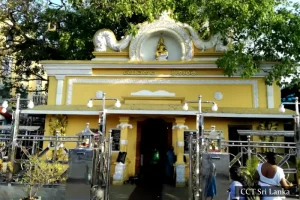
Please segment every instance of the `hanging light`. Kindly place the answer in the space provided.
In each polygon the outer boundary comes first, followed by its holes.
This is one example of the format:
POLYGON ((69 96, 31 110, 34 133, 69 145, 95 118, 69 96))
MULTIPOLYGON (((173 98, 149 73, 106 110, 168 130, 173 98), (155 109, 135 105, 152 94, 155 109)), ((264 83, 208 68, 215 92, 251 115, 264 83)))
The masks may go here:
POLYGON ((216 103, 213 103, 212 110, 213 111, 215 112, 218 111, 218 107, 216 103))
POLYGON ((279 108, 279 112, 284 113, 285 112, 285 108, 283 104, 281 104, 279 108))
POLYGON ((119 100, 117 99, 115 103, 115 107, 120 108, 121 106, 121 104, 119 100))
POLYGON ((30 100, 27 106, 30 110, 31 109, 34 107, 34 102, 31 100, 30 100))
POLYGON ((92 108, 93 107, 93 103, 92 100, 89 100, 87 104, 87 107, 92 108))
POLYGON ((4 101, 2 104, 3 109, 4 108, 8 108, 8 101, 4 101))
POLYGON ((185 102, 182 108, 183 110, 187 111, 189 109, 188 105, 189 104, 185 102))
POLYGON ((7 108, 3 107, 1 111, 2 113, 6 113, 7 112, 7 108))

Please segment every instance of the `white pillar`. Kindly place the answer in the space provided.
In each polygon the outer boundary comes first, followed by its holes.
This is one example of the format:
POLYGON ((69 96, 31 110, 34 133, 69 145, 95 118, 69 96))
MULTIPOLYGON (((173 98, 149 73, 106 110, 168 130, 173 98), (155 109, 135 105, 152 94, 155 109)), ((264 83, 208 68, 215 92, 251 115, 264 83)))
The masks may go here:
POLYGON ((64 80, 65 76, 63 75, 57 75, 55 76, 57 81, 56 97, 56 105, 60 105, 62 104, 63 88, 64 80))
POLYGON ((273 85, 269 86, 271 85, 267 85, 267 104, 268 108, 274 108, 274 94, 273 85))

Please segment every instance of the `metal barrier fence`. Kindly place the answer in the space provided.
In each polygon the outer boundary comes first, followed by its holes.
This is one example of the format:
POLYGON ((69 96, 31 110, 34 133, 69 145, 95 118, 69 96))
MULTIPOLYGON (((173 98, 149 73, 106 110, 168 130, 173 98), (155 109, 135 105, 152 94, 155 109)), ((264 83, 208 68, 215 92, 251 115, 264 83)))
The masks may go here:
MULTIPOLYGON (((244 169, 247 158, 255 156, 261 163, 266 161, 263 150, 267 149, 276 153, 277 153, 277 165, 283 168, 287 179, 291 173, 292 174, 298 173, 295 166, 291 167, 289 161, 297 156, 297 148, 295 142, 277 142, 251 141, 251 136, 257 135, 255 134, 244 131, 238 131, 240 135, 247 135, 247 141, 228 141, 217 137, 213 139, 208 137, 200 138, 196 138, 196 136, 192 131, 190 132, 189 149, 189 200, 198 200, 207 199, 203 192, 206 184, 203 177, 207 175, 207 172, 204 172, 205 168, 203 159, 199 164, 199 154, 204 159, 203 155, 210 153, 212 158, 217 156, 219 160, 221 155, 227 154, 228 166, 226 170, 226 162, 220 163, 220 166, 216 166, 217 169, 224 169, 222 173, 227 173, 229 180, 229 168, 235 165, 237 165, 244 169), (236 147, 240 148, 240 151, 236 156, 229 152, 229 147, 236 147), (219 151, 210 151, 209 147, 214 142, 219 151)), ((294 132, 279 132, 273 131, 272 135, 283 136, 294 137, 294 132)), ((270 135, 270 130, 258 133, 261 135, 270 135)))
MULTIPOLYGON (((19 135, 12 139, 10 134, 0 134, 0 159, 3 161, 2 168, 6 162, 6 166, 9 164, 10 152, 14 152, 16 153, 13 165, 15 166, 13 172, 8 170, 4 170, 4 173, 1 172, 0 182, 12 183, 11 182, 19 183, 24 173, 22 170, 22 162, 28 160, 30 156, 35 156, 43 162, 53 163, 56 162, 67 166, 65 171, 60 176, 67 176, 67 170, 72 164, 70 158, 71 152, 77 149, 93 150, 92 169, 92 177, 89 183, 89 193, 93 196, 89 199, 99 199, 95 197, 101 191, 103 192, 102 199, 109 199, 110 166, 112 149, 111 144, 111 130, 108 138, 100 135, 99 139, 94 139, 92 134, 85 134, 74 136, 63 136, 55 135, 57 136, 41 135, 19 135), (74 148, 70 149, 66 148, 66 143, 73 144, 74 148), (16 151, 11 151, 12 142, 16 148, 16 151), (90 142, 89 146, 84 144, 88 138, 90 142)), ((62 184, 68 184, 68 180, 67 183, 59 183, 62 184)), ((57 185, 57 182, 52 184, 57 185)))

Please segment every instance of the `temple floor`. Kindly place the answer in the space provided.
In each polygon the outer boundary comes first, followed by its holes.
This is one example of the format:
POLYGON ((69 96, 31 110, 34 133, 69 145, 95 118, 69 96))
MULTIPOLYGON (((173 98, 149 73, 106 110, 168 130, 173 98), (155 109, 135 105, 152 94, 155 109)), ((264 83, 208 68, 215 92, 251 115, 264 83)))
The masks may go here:
MULTIPOLYGON (((162 183, 158 184, 154 182, 145 182, 140 184, 136 185, 127 184, 119 186, 111 185, 110 190, 110 200, 156 200, 160 199, 165 200, 188 200, 188 187, 176 187, 162 183)), ((0 185, 0 200, 18 200, 25 195, 24 188, 23 186, 14 186, 0 185)), ((42 200, 64 200, 65 188, 42 188, 38 194, 42 196, 42 200)), ((217 179, 217 195, 213 200, 222 200, 226 199, 227 195, 227 190, 229 185, 228 180, 223 180, 217 179)), ((286 198, 286 200, 292 200, 298 198, 286 198)))

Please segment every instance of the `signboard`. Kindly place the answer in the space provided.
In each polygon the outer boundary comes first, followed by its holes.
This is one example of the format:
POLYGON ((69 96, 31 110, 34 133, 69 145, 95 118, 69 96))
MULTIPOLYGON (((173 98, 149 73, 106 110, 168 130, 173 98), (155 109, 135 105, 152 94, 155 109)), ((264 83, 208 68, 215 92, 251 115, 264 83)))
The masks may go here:
POLYGON ((111 134, 112 140, 112 151, 119 151, 120 149, 121 130, 119 129, 110 129, 112 130, 111 134))
POLYGON ((193 132, 194 137, 196 135, 196 131, 190 131, 192 130, 188 131, 184 131, 184 154, 188 154, 189 152, 189 143, 190 133, 193 132))

